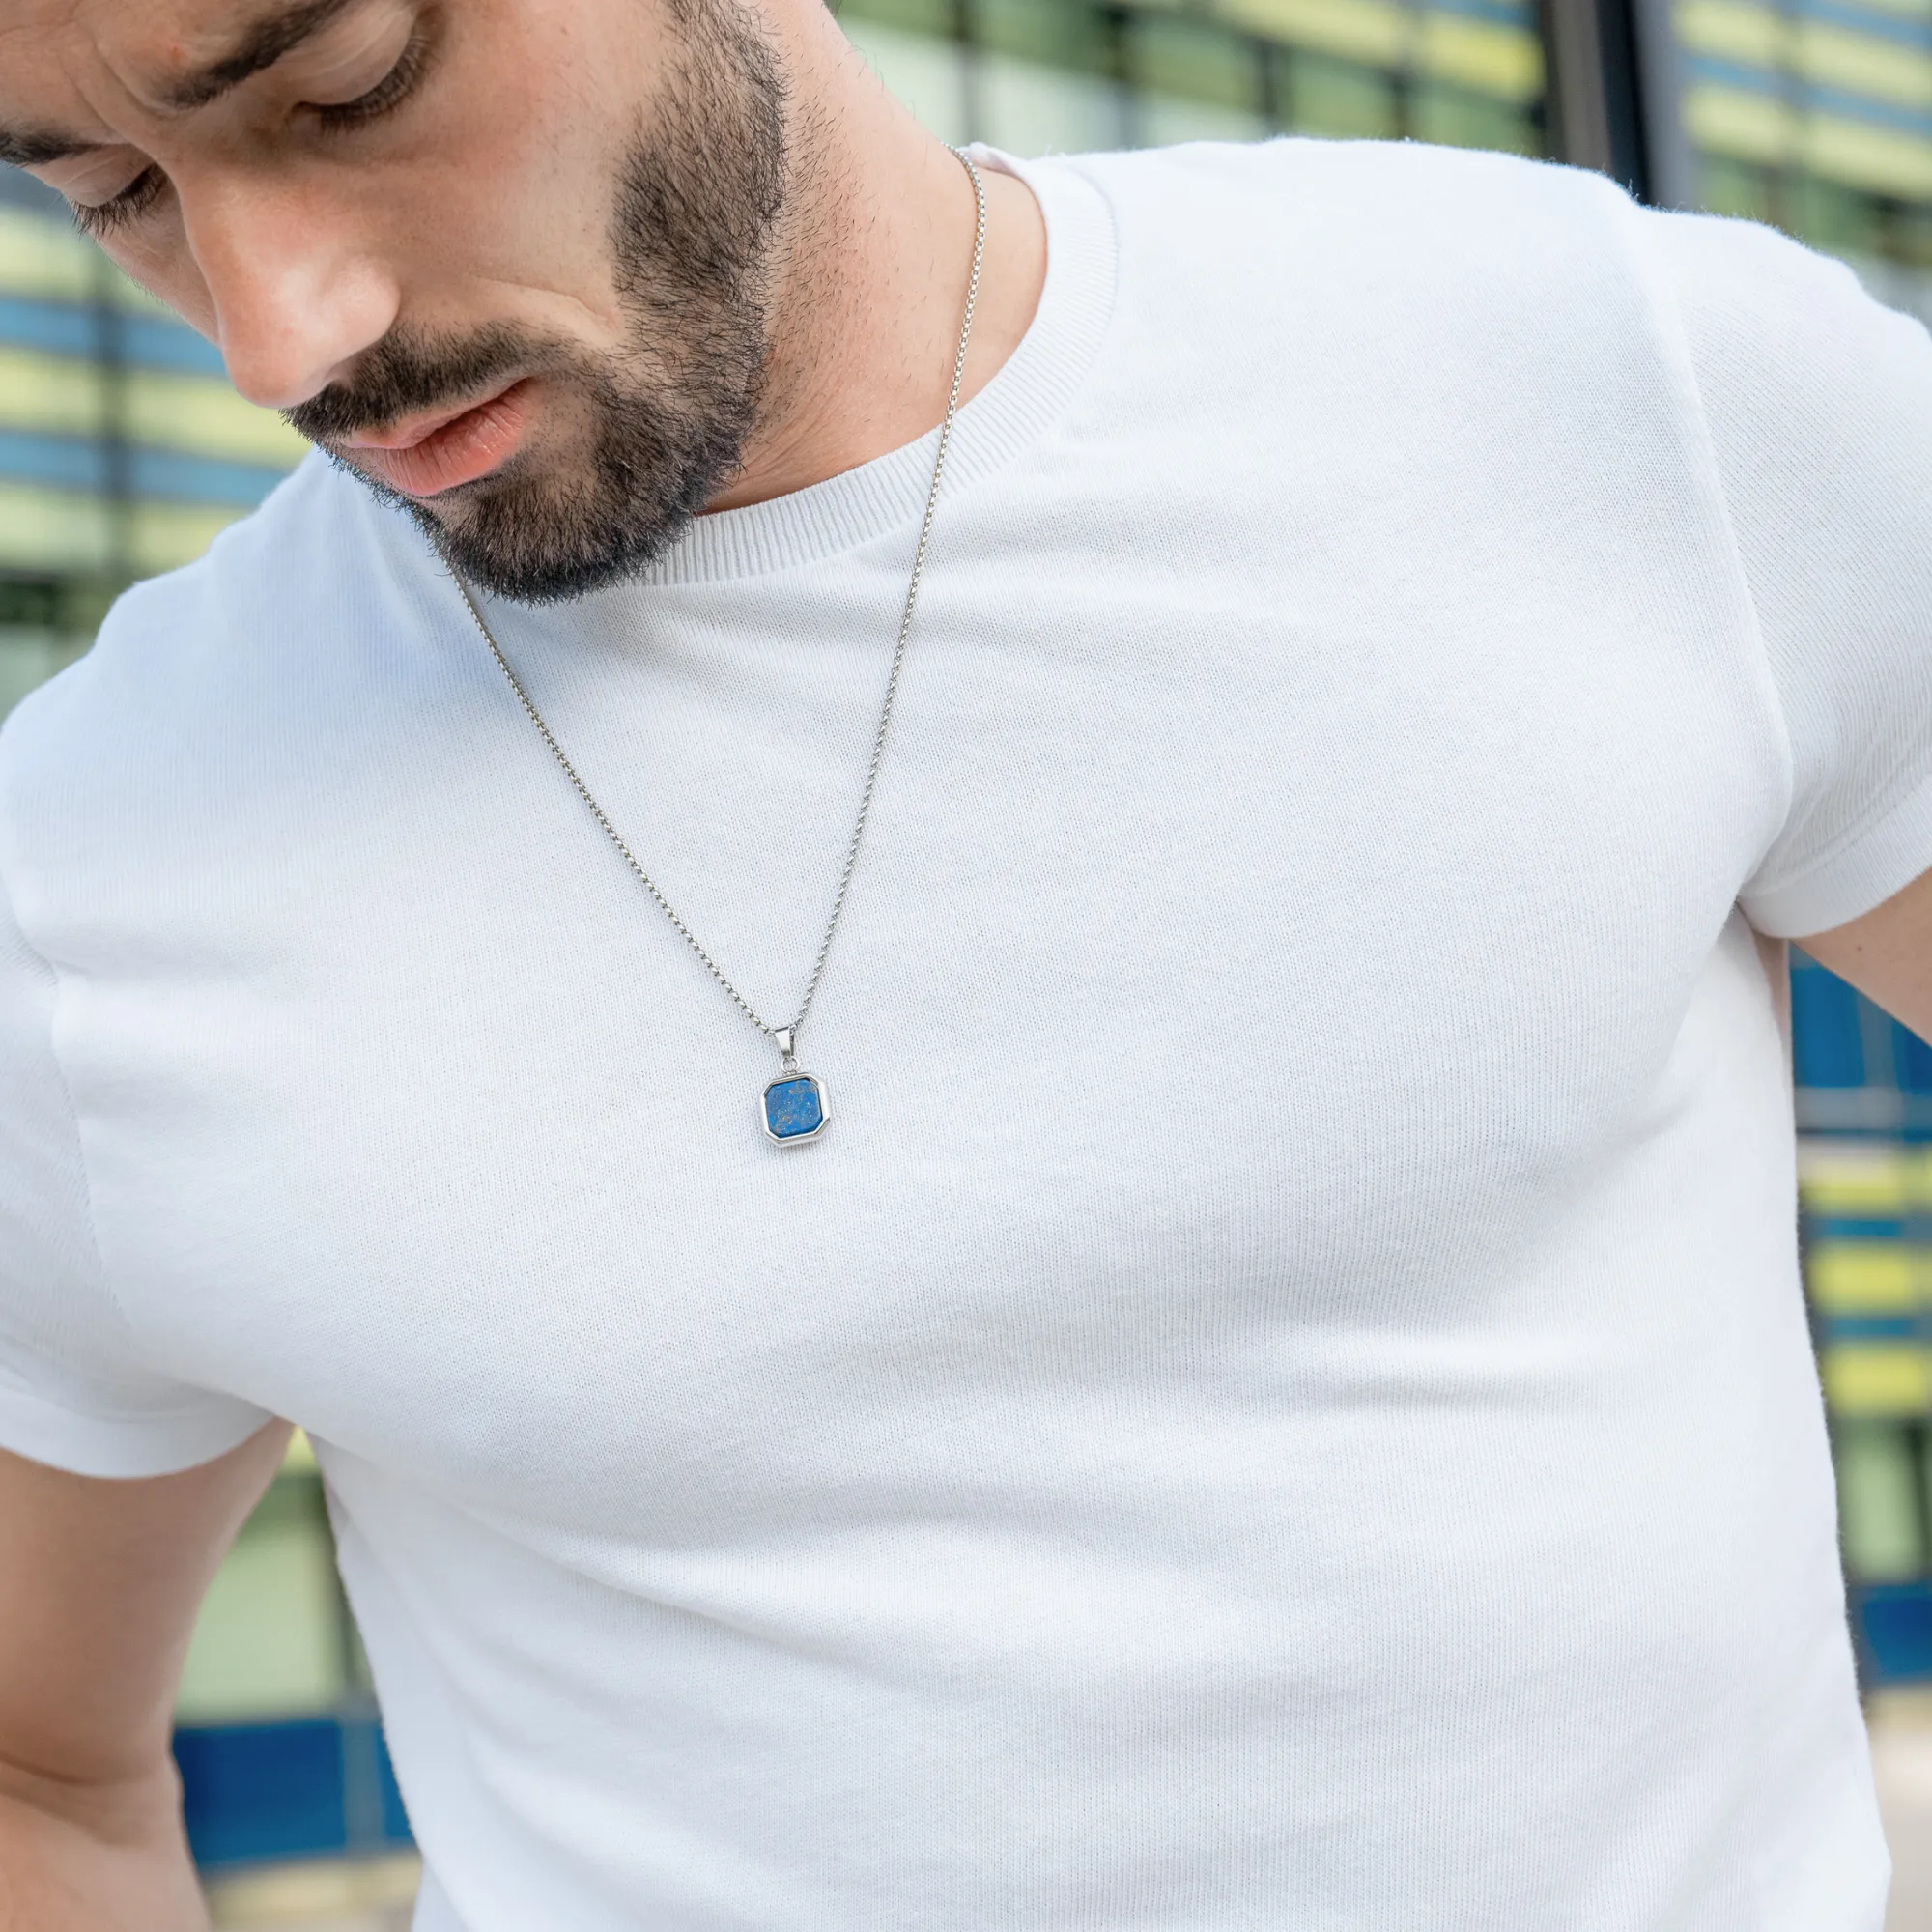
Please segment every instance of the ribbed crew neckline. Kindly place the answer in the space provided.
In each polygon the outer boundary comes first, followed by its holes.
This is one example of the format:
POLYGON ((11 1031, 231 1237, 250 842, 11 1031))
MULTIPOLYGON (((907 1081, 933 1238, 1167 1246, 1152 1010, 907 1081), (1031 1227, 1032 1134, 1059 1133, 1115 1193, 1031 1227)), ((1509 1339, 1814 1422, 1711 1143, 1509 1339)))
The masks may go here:
MULTIPOLYGON (((953 492, 994 474, 1026 447, 1065 406, 1094 361, 1113 308, 1118 262, 1111 213, 1099 188, 1066 161, 1021 163, 994 150, 974 147, 974 159, 1018 176, 1033 190, 1043 211, 1048 238, 1048 270, 1036 316, 1021 342, 996 376, 958 414, 948 458, 946 491, 953 492)), ((848 551, 918 519, 923 510, 938 437, 937 427, 917 440, 825 481, 768 501, 702 516, 665 556, 631 580, 634 585, 654 586, 722 581, 766 575, 848 551)))

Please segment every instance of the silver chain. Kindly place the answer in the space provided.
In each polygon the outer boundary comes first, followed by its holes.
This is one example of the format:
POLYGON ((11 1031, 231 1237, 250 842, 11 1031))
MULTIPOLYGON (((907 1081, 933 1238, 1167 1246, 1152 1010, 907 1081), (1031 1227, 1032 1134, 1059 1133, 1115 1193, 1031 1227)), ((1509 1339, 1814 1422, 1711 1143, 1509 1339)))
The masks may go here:
POLYGON ((982 178, 969 154, 954 150, 973 185, 977 214, 971 270, 951 387, 898 633, 860 803, 830 914, 799 1009, 788 1027, 774 1027, 765 1021, 724 973, 634 855, 557 741, 495 639, 461 573, 450 567, 455 585, 504 678, 567 779, 627 866, 717 982, 758 1030, 780 1046, 787 1068, 795 1065, 795 1045, 815 998, 845 904, 867 825, 891 725, 927 557, 949 448, 961 396, 967 354, 980 293, 987 226, 987 205, 982 178))

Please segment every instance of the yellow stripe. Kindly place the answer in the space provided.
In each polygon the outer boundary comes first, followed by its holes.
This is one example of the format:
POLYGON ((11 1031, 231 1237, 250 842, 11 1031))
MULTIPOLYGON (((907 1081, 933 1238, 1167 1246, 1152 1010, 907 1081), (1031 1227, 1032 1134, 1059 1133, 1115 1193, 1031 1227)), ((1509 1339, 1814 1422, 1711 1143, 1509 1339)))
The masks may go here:
MULTIPOLYGON (((108 503, 100 496, 0 482, 0 564, 35 570, 57 569, 91 575, 114 566, 114 535, 108 503)), ((129 536, 133 566, 144 575, 171 569, 197 558, 221 529, 246 512, 226 508, 140 500, 130 508, 129 536)))
POLYGON ((1408 12, 1384 0, 1222 0, 1215 12, 1230 24, 1278 40, 1372 65, 1387 67, 1403 64, 1408 52, 1410 26, 1408 12))
POLYGON ((105 419, 105 387, 99 367, 92 362, 0 347, 0 425, 42 432, 84 436, 100 435, 105 419))
POLYGON ((1812 1297, 1821 1310, 1834 1314, 1890 1314, 1915 1311, 1920 1303, 1919 1279, 1922 1271, 1913 1251, 1903 1243, 1827 1242, 1814 1246, 1807 1259, 1807 1272, 1812 1297))
POLYGON ((1683 119, 1694 144, 1711 152, 1774 166, 1784 163, 1793 145, 1792 118, 1782 104, 1769 96, 1740 90, 1700 85, 1686 90, 1683 119))
POLYGON ((54 220, 16 209, 0 209, 0 294, 82 302, 92 298, 98 285, 95 252, 80 236, 54 220))
POLYGON ((1932 110, 1932 54, 1883 36, 1864 34, 1814 19, 1793 21, 1748 0, 1680 0, 1674 15, 1681 41, 1690 51, 1750 66, 1887 103, 1932 110))
POLYGON ((1918 1170, 1898 1151, 1877 1148, 1842 1147, 1807 1139, 1799 1145, 1798 1169, 1801 1194, 1807 1208, 1817 1214, 1892 1218, 1902 1213, 1918 1185, 1918 1170))
POLYGON ((137 572, 146 575, 172 569, 198 558, 221 530, 247 513, 242 510, 143 500, 133 507, 131 536, 132 561, 137 572))
POLYGON ((1778 68, 1786 62, 1788 40, 1784 23, 1776 13, 1741 0, 1681 0, 1673 12, 1679 39, 1688 51, 1767 68, 1778 68))
POLYGON ((1424 14, 1418 59, 1424 71, 1439 78, 1520 104, 1537 99, 1544 88, 1542 50, 1533 37, 1520 31, 1453 14, 1434 12, 1424 14))
POLYGON ((1519 104, 1536 99, 1543 89, 1542 52, 1536 38, 1526 31, 1427 9, 1389 4, 1389 0, 1219 0, 1214 13, 1231 25, 1280 42, 1385 70, 1411 64, 1435 77, 1519 104))
POLYGON ((1808 18, 1796 24, 1792 61, 1798 74, 1820 85, 1907 107, 1932 110, 1932 56, 1888 39, 1856 33, 1808 18))
POLYGON ((111 535, 106 506, 99 497, 0 482, 0 563, 34 569, 65 569, 87 573, 107 569, 111 555, 111 535))
MULTIPOLYGON (((126 392, 126 431, 130 440, 142 445, 287 469, 298 462, 309 445, 276 414, 249 404, 219 379, 137 371, 128 380, 126 392)), ((97 363, 30 351, 0 348, 0 425, 47 433, 94 437, 102 434, 109 420, 109 386, 97 363)))
POLYGON ((1902 1417, 1921 1415, 1932 1406, 1932 1357, 1924 1350, 1906 1345, 1852 1344, 1830 1347, 1823 1353, 1822 1372, 1827 1400, 1834 1413, 1849 1417, 1902 1417))
POLYGON ((142 444, 282 468, 293 468, 310 446, 274 412, 248 403, 225 383, 215 379, 140 371, 130 380, 128 397, 128 435, 142 444))
POLYGON ((1932 200, 1932 140, 1896 130, 1823 115, 1807 117, 1800 130, 1797 151, 1800 163, 1822 178, 1882 193, 1893 193, 1912 200, 1932 200))
POLYGON ((1932 139, 1836 116, 1794 113, 1774 98, 1737 89, 1701 85, 1687 91, 1684 121, 1694 142, 1705 150, 1772 166, 1796 166, 1843 185, 1913 200, 1932 200, 1932 139))
POLYGON ((154 297, 131 282, 86 239, 62 220, 13 208, 0 208, 0 294, 81 303, 104 299, 125 310, 172 318, 174 313, 154 297))
POLYGON ((219 1925, 280 1926, 360 1924, 380 1918, 405 1921, 418 1894, 421 1863, 413 1854, 375 1860, 363 1858, 286 1864, 211 1877, 205 1884, 219 1925))

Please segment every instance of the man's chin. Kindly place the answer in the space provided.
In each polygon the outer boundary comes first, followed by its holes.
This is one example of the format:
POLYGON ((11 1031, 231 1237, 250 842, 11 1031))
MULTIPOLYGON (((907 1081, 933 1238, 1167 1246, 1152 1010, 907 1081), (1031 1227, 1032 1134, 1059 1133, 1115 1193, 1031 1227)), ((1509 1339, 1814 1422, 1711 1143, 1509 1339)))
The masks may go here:
POLYGON ((403 511, 421 530, 452 572, 492 596, 534 606, 569 601, 637 577, 660 560, 689 527, 693 515, 678 510, 647 517, 632 502, 613 515, 607 506, 566 502, 529 475, 496 474, 421 499, 398 490, 336 451, 326 452, 384 503, 403 511))

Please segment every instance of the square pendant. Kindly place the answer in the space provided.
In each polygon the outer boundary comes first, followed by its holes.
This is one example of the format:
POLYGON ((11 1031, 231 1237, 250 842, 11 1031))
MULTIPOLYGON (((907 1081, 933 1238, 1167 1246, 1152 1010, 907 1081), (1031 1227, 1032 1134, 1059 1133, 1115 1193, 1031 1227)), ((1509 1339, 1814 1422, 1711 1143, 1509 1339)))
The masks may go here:
POLYGON ((816 1076, 796 1071, 786 1073, 767 1085, 762 1095, 762 1123, 768 1138, 781 1145, 790 1145, 812 1139, 822 1132, 830 1118, 829 1099, 816 1076))

